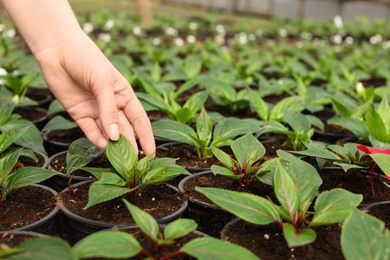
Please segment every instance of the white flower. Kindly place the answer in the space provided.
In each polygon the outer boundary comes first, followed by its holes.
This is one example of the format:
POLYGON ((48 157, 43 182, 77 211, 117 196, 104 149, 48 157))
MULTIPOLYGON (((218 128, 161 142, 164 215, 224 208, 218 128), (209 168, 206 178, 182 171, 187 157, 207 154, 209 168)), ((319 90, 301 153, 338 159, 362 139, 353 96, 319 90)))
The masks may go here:
POLYGON ((359 81, 356 85, 356 91, 359 96, 363 96, 364 92, 364 87, 362 83, 360 82, 359 81))
POLYGON ((214 38, 214 42, 215 40, 216 44, 221 45, 225 42, 225 38, 224 35, 216 35, 214 38))
POLYGON ((382 42, 382 36, 380 34, 376 34, 376 35, 370 37, 369 42, 370 40, 370 43, 374 45, 379 43, 382 42))
POLYGON ((238 42, 242 45, 243 45, 247 44, 248 40, 247 34, 243 32, 240 32, 238 35, 238 42))
POLYGON ((308 40, 312 40, 313 36, 310 32, 303 31, 302 33, 301 31, 301 37, 304 39, 308 40))
POLYGON ((335 25, 339 30, 343 30, 343 21, 341 16, 340 15, 336 15, 333 20, 335 25))
POLYGON ((94 29, 94 27, 92 23, 84 23, 82 27, 83 31, 87 34, 92 33, 94 29))
POLYGON ((352 44, 354 43, 354 39, 350 36, 349 36, 347 37, 346 37, 345 41, 346 43, 351 45, 352 44))
POLYGON ((135 35, 140 35, 142 33, 142 29, 139 27, 137 26, 132 29, 132 33, 135 35))
POLYGON ((302 48, 303 46, 302 42, 301 41, 297 41, 296 44, 297 49, 298 48, 302 48))
POLYGON ((191 22, 189 25, 190 30, 197 30, 198 26, 198 24, 194 22, 191 22))
POLYGON ((13 38, 16 34, 16 30, 14 29, 7 29, 9 30, 5 31, 5 35, 10 38, 13 38))
MULTIPOLYGON (((0 67, 0 76, 3 76, 8 74, 6 70, 4 68, 0 67)), ((4 80, 0 78, 0 83, 1 85, 4 84, 4 80)))
POLYGON ((383 42, 383 46, 382 44, 383 49, 386 49, 390 48, 390 41, 383 42))
POLYGON ((101 33, 98 35, 98 39, 103 41, 106 42, 110 42, 111 40, 111 35, 108 33, 101 33))
POLYGON ((5 25, 4 24, 0 24, 0 32, 4 31, 5 29, 5 25))
POLYGON ((283 28, 280 28, 278 31, 279 35, 284 38, 285 37, 287 36, 287 30, 283 28))
POLYGON ((159 45, 161 43, 161 39, 157 37, 152 40, 153 45, 159 45))
POLYGON ((191 43, 195 43, 196 41, 196 37, 192 35, 188 35, 186 38, 187 42, 191 43))
POLYGON ((173 41, 176 46, 183 46, 184 44, 184 40, 182 38, 178 37, 175 37, 173 41))
POLYGON ((333 43, 340 44, 342 43, 342 36, 340 34, 336 34, 336 35, 331 36, 331 40, 333 43))
POLYGON ((176 36, 178 34, 178 30, 172 27, 169 27, 165 29, 165 34, 167 35, 176 36))
POLYGON ((105 23, 104 29, 105 28, 107 30, 111 30, 114 26, 115 25, 115 21, 111 19, 109 20, 105 23))
POLYGON ((220 34, 225 34, 225 29, 223 25, 219 24, 218 24, 215 29, 216 29, 216 31, 220 34))

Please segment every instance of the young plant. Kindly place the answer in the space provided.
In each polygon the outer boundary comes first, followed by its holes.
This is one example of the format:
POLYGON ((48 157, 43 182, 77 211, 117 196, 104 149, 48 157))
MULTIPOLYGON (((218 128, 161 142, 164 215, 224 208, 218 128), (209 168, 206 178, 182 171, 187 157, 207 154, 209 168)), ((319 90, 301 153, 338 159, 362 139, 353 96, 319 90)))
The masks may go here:
POLYGON ((89 172, 99 180, 92 183, 89 190, 88 204, 84 207, 87 209, 99 203, 113 199, 126 194, 131 195, 144 193, 153 186, 162 184, 176 177, 181 174, 189 175, 190 173, 180 166, 175 163, 177 159, 169 158, 161 158, 153 159, 154 154, 148 155, 138 160, 138 155, 128 139, 121 135, 119 141, 109 141, 105 153, 113 168, 101 168, 81 167, 81 169, 89 172))
POLYGON ((263 122, 261 123, 262 129, 257 133, 258 137, 265 133, 273 133, 285 135, 287 136, 287 140, 283 145, 291 144, 296 152, 297 151, 304 149, 304 144, 312 141, 311 139, 314 133, 314 128, 311 126, 313 125, 317 127, 323 132, 324 126, 321 120, 314 116, 309 115, 305 115, 299 112, 290 110, 283 111, 283 123, 275 121, 263 122), (284 124, 288 124, 289 128, 284 125, 284 124))
POLYGON ((363 169, 367 169, 372 163, 372 160, 367 157, 365 153, 358 149, 358 143, 345 143, 344 145, 332 144, 328 145, 324 143, 315 142, 305 144, 307 149, 300 151, 290 151, 291 153, 296 154, 300 156, 307 156, 316 158, 321 168, 326 162, 330 162, 335 165, 339 166, 346 172, 352 173, 356 171, 359 172, 363 169))
POLYGON ((349 260, 360 259, 390 259, 390 251, 388 248, 390 241, 390 234, 389 230, 385 228, 384 222, 358 209, 353 209, 349 215, 345 220, 342 226, 341 237, 341 246, 345 259, 349 260))
POLYGON ((0 76, 4 83, 3 84, 11 91, 13 95, 12 99, 16 106, 36 105, 38 103, 26 97, 27 90, 32 87, 32 83, 39 77, 39 73, 35 72, 30 72, 22 74, 18 73, 10 73, 6 75, 0 76))
POLYGON ((231 191, 215 188, 197 187, 196 190, 202 193, 217 205, 246 221, 254 224, 265 225, 275 223, 280 226, 289 247, 294 247, 306 245, 315 241, 316 237, 315 227, 319 226, 335 224, 343 221, 351 211, 352 208, 358 206, 362 200, 362 195, 358 195, 342 189, 335 189, 318 193, 319 186, 321 185, 322 181, 314 167, 309 164, 286 152, 278 150, 279 158, 273 159, 275 163, 273 173, 273 184, 275 195, 279 203, 279 205, 267 199, 253 194, 231 191), (314 202, 313 208, 314 212, 310 218, 309 209, 314 202))
MULTIPOLYGON (((386 178, 390 180, 390 149, 383 150, 383 149, 376 148, 372 148, 362 145, 358 145, 357 148, 358 149, 364 152, 370 156, 372 158, 373 162, 372 161, 371 166, 367 171, 370 175, 370 179, 372 180, 372 175, 375 168, 378 165, 381 170, 382 170, 386 177, 386 178)), ((371 182, 371 186, 374 197, 375 196, 374 187, 373 189, 372 181, 371 182)))
POLYGON ((152 123, 152 127, 154 135, 160 137, 179 142, 185 143, 195 147, 199 157, 200 158, 212 157, 212 147, 217 147, 217 148, 228 145, 233 141, 236 136, 247 134, 245 133, 259 131, 260 127, 256 120, 232 118, 228 118, 222 119, 214 126, 212 122, 204 108, 202 108, 201 112, 196 121, 196 130, 185 124, 171 120, 159 120, 152 123))
POLYGON ((29 150, 25 150, 22 148, 7 150, 14 142, 28 130, 28 128, 22 128, 17 131, 13 130, 5 131, 0 134, 0 207, 6 199, 9 194, 22 187, 38 183, 55 175, 55 171, 50 170, 38 167, 27 166, 23 167, 16 167, 20 156, 27 156, 36 161, 37 159, 33 152, 29 150))
POLYGON ((182 246, 176 251, 163 255, 163 249, 173 244, 179 239, 184 237, 197 228, 197 225, 194 220, 181 218, 174 221, 166 225, 162 232, 157 222, 151 215, 128 202, 129 201, 123 200, 141 231, 148 237, 149 237, 154 245, 154 250, 148 250, 144 247, 130 234, 123 231, 101 231, 88 236, 79 242, 72 250, 75 256, 80 259, 95 257, 114 258, 131 258, 140 254, 149 259, 173 259, 179 255, 186 254, 197 259, 258 259, 255 255, 248 250, 237 245, 210 237, 201 237, 193 239, 182 246))
POLYGON ((336 117, 328 120, 328 123, 338 125, 342 127, 351 131, 357 138, 361 140, 365 140, 370 142, 372 146, 382 149, 386 149, 390 148, 390 120, 389 116, 390 110, 390 105, 388 101, 386 96, 384 96, 378 106, 374 106, 374 104, 368 104, 368 108, 361 118, 351 118, 340 116, 342 117, 336 117))
POLYGON ((265 153, 265 148, 259 140, 251 134, 247 134, 238 138, 232 142, 230 146, 234 156, 234 158, 220 149, 215 147, 211 148, 214 156, 216 157, 223 166, 215 165, 211 165, 211 171, 216 175, 222 175, 237 180, 241 186, 248 186, 260 180, 258 177, 269 171, 262 167, 261 160, 265 153))
POLYGON ((11 131, 19 132, 22 129, 28 129, 25 131, 23 131, 23 135, 18 135, 17 139, 12 142, 17 145, 39 152, 46 153, 43 144, 43 139, 41 134, 39 130, 34 123, 26 119, 22 119, 20 115, 13 113, 15 105, 11 100, 7 99, 0 98, 0 132, 11 131))

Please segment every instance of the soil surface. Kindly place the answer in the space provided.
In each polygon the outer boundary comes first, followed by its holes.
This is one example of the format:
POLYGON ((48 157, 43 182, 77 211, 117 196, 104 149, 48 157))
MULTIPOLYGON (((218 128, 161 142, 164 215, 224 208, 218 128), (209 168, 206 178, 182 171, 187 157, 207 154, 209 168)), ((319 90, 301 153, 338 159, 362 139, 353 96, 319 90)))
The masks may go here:
POLYGON ((28 186, 17 189, 9 194, 1 207, 0 214, 0 231, 5 231, 25 226, 35 222, 50 214, 56 205, 55 196, 48 190, 33 186, 28 186))
POLYGON ((337 225, 318 227, 314 230, 317 234, 316 240, 311 244, 299 247, 289 248, 284 238, 282 229, 278 226, 273 224, 267 225, 254 225, 241 220, 236 223, 231 225, 229 224, 222 232, 223 236, 226 240, 245 247, 264 260, 285 259, 299 259, 338 260, 344 259, 340 245, 341 226, 337 225))

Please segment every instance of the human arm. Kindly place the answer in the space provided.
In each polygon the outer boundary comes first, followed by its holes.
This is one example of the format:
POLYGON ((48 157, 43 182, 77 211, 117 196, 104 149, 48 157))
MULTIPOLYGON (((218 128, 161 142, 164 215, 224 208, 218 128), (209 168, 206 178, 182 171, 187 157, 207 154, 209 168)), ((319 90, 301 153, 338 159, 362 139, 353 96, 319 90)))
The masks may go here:
POLYGON ((117 140, 120 132, 124 134, 136 148, 135 133, 139 140, 143 151, 147 154, 155 151, 154 139, 149 120, 141 104, 135 95, 129 83, 118 71, 85 33, 81 29, 68 1, 64 0, 2 0, 4 6, 17 26, 22 35, 38 62, 47 85, 69 114, 75 120, 91 142, 101 148, 105 148, 108 139, 117 140))

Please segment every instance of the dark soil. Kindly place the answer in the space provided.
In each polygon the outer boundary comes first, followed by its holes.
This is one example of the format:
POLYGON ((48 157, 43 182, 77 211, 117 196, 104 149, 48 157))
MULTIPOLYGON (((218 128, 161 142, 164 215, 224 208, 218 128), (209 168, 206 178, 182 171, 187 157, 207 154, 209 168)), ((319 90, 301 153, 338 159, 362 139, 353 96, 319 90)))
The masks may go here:
POLYGON ((56 205, 55 197, 50 191, 37 187, 31 186, 27 186, 18 189, 15 191, 10 193, 5 201, 4 201, 0 211, 0 231, 5 231, 25 226, 35 222, 41 219, 53 211, 56 205))
POLYGON ((14 248, 25 242, 37 237, 37 235, 30 234, 26 234, 29 232, 16 232, 18 233, 11 232, 13 233, 7 232, 2 233, 4 234, 0 234, 0 252, 2 248, 3 247, 14 248))
POLYGON ((74 141, 80 138, 85 137, 85 135, 79 127, 74 128, 65 130, 55 130, 46 132, 43 134, 44 144, 45 149, 47 152, 49 156, 51 156, 57 153, 67 150, 70 144, 74 141))
POLYGON ((220 232, 225 224, 235 216, 221 209, 202 194, 196 191, 195 192, 195 187, 213 187, 241 192, 248 192, 259 196, 268 197, 274 197, 273 194, 272 187, 268 185, 259 182, 247 187, 240 186, 237 181, 218 175, 214 176, 211 172, 206 173, 201 173, 193 175, 193 177, 184 180, 180 183, 183 187, 183 193, 185 197, 189 199, 190 202, 187 210, 182 216, 194 219, 198 224, 198 230, 199 230, 211 236, 219 238, 220 236, 220 232))
POLYGON ((389 202, 380 205, 370 206, 364 210, 368 211, 366 212, 369 214, 379 219, 384 222, 385 226, 385 228, 390 229, 390 201, 387 201, 389 202))
POLYGON ((117 224, 122 224, 135 223, 122 200, 123 198, 147 212, 157 219, 170 215, 182 207, 184 200, 181 195, 171 188, 166 185, 164 185, 153 187, 142 195, 130 195, 114 199, 107 202, 100 203, 86 210, 82 209, 87 205, 88 199, 88 192, 90 184, 86 184, 82 185, 78 185, 58 194, 58 198, 70 212, 79 216, 92 220, 117 224))
POLYGON ((285 259, 304 259, 333 260, 344 259, 340 245, 340 239, 341 227, 337 225, 326 226, 314 228, 317 234, 316 240, 312 243, 301 247, 289 248, 284 238, 282 229, 278 226, 273 224, 263 226, 251 224, 241 220, 236 223, 228 226, 222 233, 223 236, 226 240, 245 247, 264 260, 285 259))
MULTIPOLYGON (((154 245, 153 241, 141 231, 136 227, 126 228, 120 230, 126 232, 132 235, 141 245, 145 250, 147 252, 156 259, 160 259, 163 257, 176 252, 183 246, 190 241, 196 238, 207 236, 199 231, 194 231, 183 237, 175 240, 174 244, 167 246, 163 246, 157 249, 154 245)), ((172 258, 178 260, 191 259, 195 259, 188 255, 184 254, 180 254, 172 258)), ((144 253, 140 253, 130 259, 141 260, 147 257, 144 253)), ((160 225, 160 231, 163 232, 164 230, 164 225, 160 225)), ((99 260, 102 258, 88 258, 91 260, 99 260)))
POLYGON ((319 171, 320 176, 323 181, 322 185, 320 187, 320 192, 325 190, 329 190, 335 188, 341 188, 357 194, 363 194, 363 204, 381 201, 390 201, 390 194, 389 189, 384 183, 384 182, 390 185, 390 181, 381 174, 374 174, 372 179, 375 193, 375 196, 373 196, 370 182, 370 176, 365 174, 364 172, 358 173, 347 173, 341 169, 324 169, 319 171))

